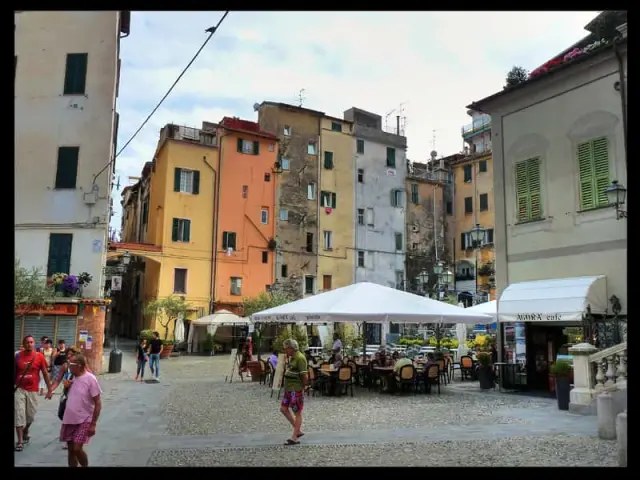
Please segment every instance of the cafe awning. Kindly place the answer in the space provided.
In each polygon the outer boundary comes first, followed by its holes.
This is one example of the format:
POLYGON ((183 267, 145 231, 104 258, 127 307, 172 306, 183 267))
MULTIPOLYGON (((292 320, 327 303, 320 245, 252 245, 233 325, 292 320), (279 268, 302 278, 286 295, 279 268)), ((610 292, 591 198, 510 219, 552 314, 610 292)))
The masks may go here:
POLYGON ((543 280, 515 283, 508 286, 502 293, 498 300, 497 309, 498 317, 500 322, 570 322, 581 321, 583 315, 589 306, 592 314, 606 314, 608 303, 606 276, 577 277, 543 280))

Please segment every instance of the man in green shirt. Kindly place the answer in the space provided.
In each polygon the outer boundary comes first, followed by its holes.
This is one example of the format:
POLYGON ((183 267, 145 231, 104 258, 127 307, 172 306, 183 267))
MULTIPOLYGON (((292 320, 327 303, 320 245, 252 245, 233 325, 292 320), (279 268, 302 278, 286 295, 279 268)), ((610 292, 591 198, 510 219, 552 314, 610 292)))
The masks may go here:
POLYGON ((302 413, 304 406, 304 392, 307 388, 308 376, 308 366, 306 358, 299 350, 299 346, 296 340, 292 339, 287 339, 283 344, 286 354, 289 359, 285 366, 284 379, 284 395, 282 401, 280 410, 293 427, 293 433, 291 438, 286 441, 285 445, 292 445, 299 444, 298 438, 302 437, 305 434, 301 431, 302 421, 302 413), (295 420, 294 417, 291 412, 295 415, 295 420))

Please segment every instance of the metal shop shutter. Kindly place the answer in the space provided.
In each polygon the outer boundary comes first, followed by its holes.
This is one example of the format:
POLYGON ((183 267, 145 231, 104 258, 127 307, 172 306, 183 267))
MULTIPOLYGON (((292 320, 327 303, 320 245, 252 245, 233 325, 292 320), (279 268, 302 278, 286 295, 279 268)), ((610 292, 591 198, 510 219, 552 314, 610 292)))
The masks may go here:
POLYGON ((16 351, 20 349, 22 340, 22 318, 20 317, 15 317, 14 320, 14 348, 16 351))
POLYGON ((41 336, 46 336, 53 340, 55 329, 55 317, 51 316, 27 316, 24 321, 24 335, 31 335, 34 337, 36 348, 40 343, 41 336))
POLYGON ((57 328, 55 341, 56 345, 58 340, 65 340, 67 346, 71 346, 77 343, 76 335, 77 323, 77 316, 57 316, 57 328))

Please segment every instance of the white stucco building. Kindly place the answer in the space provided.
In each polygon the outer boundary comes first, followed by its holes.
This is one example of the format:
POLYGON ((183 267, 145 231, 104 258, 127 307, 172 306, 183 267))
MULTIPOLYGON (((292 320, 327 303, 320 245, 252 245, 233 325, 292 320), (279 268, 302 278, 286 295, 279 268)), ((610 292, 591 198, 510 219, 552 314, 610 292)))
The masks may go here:
POLYGON ((118 121, 116 106, 120 64, 119 55, 120 39, 129 34, 130 15, 128 11, 56 12, 20 11, 15 13, 15 230, 16 256, 24 267, 41 267, 43 274, 89 272, 94 280, 83 292, 85 297, 102 297, 103 267, 105 262, 118 121))

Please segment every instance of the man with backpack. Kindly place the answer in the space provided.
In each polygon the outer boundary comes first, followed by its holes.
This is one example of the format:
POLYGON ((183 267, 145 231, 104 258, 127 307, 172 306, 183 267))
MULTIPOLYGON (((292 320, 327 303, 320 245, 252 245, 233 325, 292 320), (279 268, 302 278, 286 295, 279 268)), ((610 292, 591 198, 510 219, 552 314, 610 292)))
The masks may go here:
POLYGON ((37 398, 39 389, 40 375, 41 373, 48 390, 46 398, 52 398, 51 382, 48 372, 46 359, 42 353, 35 351, 35 340, 30 334, 23 338, 23 349, 15 355, 14 407, 15 425, 17 437, 15 451, 22 451, 25 444, 29 442, 29 429, 34 420, 37 409, 37 398))

